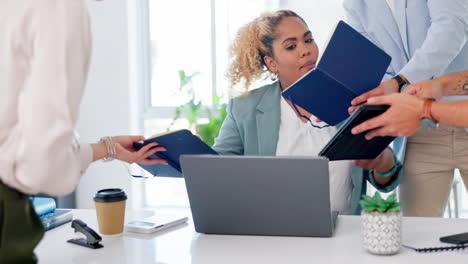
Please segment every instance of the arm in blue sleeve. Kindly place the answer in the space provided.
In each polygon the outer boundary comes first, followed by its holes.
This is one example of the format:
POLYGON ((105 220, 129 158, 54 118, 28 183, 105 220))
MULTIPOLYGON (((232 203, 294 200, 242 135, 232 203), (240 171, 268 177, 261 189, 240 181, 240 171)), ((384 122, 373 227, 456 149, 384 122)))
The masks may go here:
POLYGON ((431 25, 428 30, 426 38, 421 46, 414 54, 408 63, 399 73, 406 77, 412 83, 431 79, 436 75, 444 71, 466 44, 468 40, 468 1, 464 0, 452 0, 448 1, 432 0, 428 0, 427 3, 429 9, 431 20, 431 25))
POLYGON ((369 40, 372 41, 368 34, 367 33, 359 19, 359 17, 354 10, 350 7, 348 3, 350 1, 344 1, 343 3, 343 7, 345 11, 346 21, 348 24, 365 37, 369 40))

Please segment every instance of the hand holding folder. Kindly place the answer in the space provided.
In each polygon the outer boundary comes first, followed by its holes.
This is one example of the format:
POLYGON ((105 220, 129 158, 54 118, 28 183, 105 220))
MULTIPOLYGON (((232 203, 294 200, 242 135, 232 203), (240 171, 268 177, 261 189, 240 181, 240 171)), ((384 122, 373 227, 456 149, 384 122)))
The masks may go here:
POLYGON ((217 152, 215 151, 205 143, 197 136, 192 134, 189 130, 183 129, 182 130, 172 131, 167 133, 156 135, 142 142, 134 143, 133 145, 136 150, 140 149, 153 142, 157 142, 159 146, 165 147, 167 151, 157 152, 148 158, 161 158, 166 160, 169 164, 157 164, 151 165, 137 164, 150 173, 155 176, 174 177, 182 177, 182 173, 180 165, 180 156, 186 154, 210 154, 217 155, 217 152))

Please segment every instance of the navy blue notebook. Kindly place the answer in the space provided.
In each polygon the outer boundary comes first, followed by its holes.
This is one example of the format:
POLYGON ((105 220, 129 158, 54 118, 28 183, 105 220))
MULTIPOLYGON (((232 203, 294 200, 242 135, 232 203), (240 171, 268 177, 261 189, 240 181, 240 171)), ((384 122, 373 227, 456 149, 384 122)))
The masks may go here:
POLYGON ((149 158, 162 158, 167 160, 169 164, 161 164, 149 165, 137 164, 154 176, 173 177, 182 177, 180 162, 180 156, 186 154, 211 154, 215 155, 219 154, 200 139, 200 138, 194 135, 189 130, 183 129, 156 136, 155 136, 144 141, 141 143, 139 142, 132 144, 137 151, 147 144, 152 142, 156 142, 161 146, 165 147, 168 150, 163 152, 157 152, 149 158))
POLYGON ((343 21, 340 21, 336 27, 334 32, 316 68, 305 75, 289 87, 283 91, 282 96, 293 104, 301 107, 330 125, 335 125, 346 119, 349 115, 347 110, 351 103, 352 99, 378 86, 382 79, 391 61, 391 57, 343 21))

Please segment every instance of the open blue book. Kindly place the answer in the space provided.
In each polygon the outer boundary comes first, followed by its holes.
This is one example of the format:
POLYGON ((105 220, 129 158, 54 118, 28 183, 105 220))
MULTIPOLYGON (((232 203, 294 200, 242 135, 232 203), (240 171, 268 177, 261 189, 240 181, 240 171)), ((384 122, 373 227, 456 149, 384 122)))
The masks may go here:
POLYGON ((56 204, 54 198, 36 197, 31 197, 32 204, 35 211, 39 217, 46 231, 69 222, 73 219, 73 214, 72 210, 66 209, 56 209, 56 204))
POLYGON ((194 135, 188 130, 184 129, 180 130, 174 131, 157 135, 156 135, 142 142, 133 143, 134 149, 139 150, 144 146, 152 142, 156 142, 161 146, 165 147, 168 150, 163 152, 157 152, 149 158, 161 158, 167 160, 169 164, 161 164, 149 165, 137 164, 154 176, 173 177, 182 177, 182 173, 180 163, 180 156, 186 154, 210 154, 217 155, 218 153, 205 143, 198 137, 194 135))
POLYGON ((296 109, 296 112, 301 116, 296 106, 299 106, 320 119, 330 125, 335 125, 346 119, 349 115, 347 110, 351 103, 352 99, 378 86, 382 79, 391 61, 391 57, 343 21, 340 21, 337 25, 316 68, 307 73, 300 79, 282 92, 283 97, 291 102, 296 109))

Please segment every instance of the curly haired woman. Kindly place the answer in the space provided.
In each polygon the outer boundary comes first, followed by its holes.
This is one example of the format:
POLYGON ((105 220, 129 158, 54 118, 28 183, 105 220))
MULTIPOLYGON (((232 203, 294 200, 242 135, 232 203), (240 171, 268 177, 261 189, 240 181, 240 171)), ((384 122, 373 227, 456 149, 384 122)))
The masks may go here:
MULTIPOLYGON (((232 59, 228 74, 232 86, 243 84, 247 91, 245 95, 232 99, 228 107, 228 115, 215 142, 214 149, 222 154, 239 155, 263 155, 268 156, 279 155, 303 155, 315 156, 337 131, 336 127, 315 128, 295 113, 290 103, 281 96, 281 91, 289 86, 310 70, 314 69, 318 56, 318 48, 305 21, 291 10, 280 10, 273 13, 263 14, 240 29, 231 47, 231 54, 232 59), (274 83, 249 91, 249 86, 256 80, 260 79, 267 71, 278 79, 274 83)), ((398 163, 389 147, 373 160, 337 161, 330 162, 330 190, 332 210, 345 214, 356 214, 360 212, 358 201, 362 194, 366 192, 366 180, 370 182, 379 190, 387 192, 392 190, 398 185, 401 171, 393 169, 398 163)), ((305 116, 311 117, 311 114, 304 111, 305 116)))

